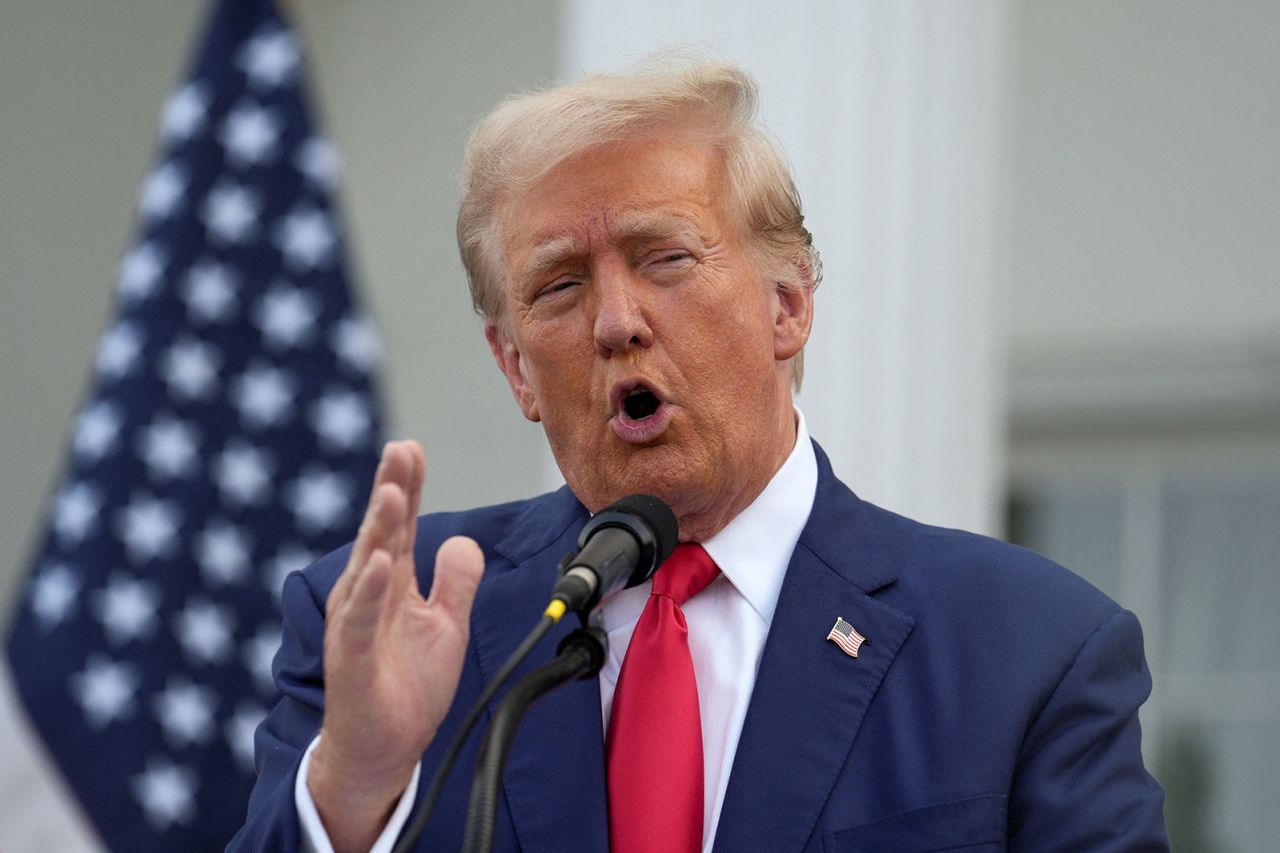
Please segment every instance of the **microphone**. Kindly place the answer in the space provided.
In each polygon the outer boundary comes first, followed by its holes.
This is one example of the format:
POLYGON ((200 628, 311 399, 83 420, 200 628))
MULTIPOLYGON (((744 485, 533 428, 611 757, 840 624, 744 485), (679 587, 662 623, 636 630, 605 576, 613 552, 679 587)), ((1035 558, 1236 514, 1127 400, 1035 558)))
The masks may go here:
MULTIPOLYGON (((591 518, 578 537, 578 550, 561 561, 561 574, 542 619, 491 678, 461 724, 435 772, 421 808, 395 845, 395 852, 407 851, 416 843, 437 804, 446 779, 468 735, 495 694, 548 631, 570 610, 584 614, 615 588, 634 586, 648 579, 673 552, 678 540, 678 523, 670 507, 655 497, 636 493, 610 505, 591 518)), ((489 752, 490 737, 486 737, 476 778, 481 787, 473 786, 465 841, 475 841, 474 826, 492 828, 497 781, 515 728, 529 702, 568 679, 593 677, 603 664, 607 639, 602 631, 579 629, 565 639, 554 660, 529 674, 500 702, 489 733, 500 728, 494 752, 489 752)))
POLYGON ((657 498, 641 493, 622 498, 593 516, 583 529, 578 540, 578 551, 561 562, 562 575, 553 589, 552 600, 562 602, 566 611, 585 612, 596 606, 603 597, 616 589, 633 587, 647 580, 674 550, 678 537, 678 523, 671 509, 657 498))

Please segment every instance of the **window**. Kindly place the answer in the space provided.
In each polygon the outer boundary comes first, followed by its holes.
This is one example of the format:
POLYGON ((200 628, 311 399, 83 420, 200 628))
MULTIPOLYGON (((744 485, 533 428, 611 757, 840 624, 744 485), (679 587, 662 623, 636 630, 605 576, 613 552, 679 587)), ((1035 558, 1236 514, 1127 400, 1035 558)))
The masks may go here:
POLYGON ((1014 434, 1008 514, 1008 538, 1069 566, 1141 618, 1155 689, 1141 713, 1147 765, 1168 791, 1165 813, 1174 850, 1270 850, 1280 835, 1280 538, 1280 440, 1272 436, 1135 434, 1090 436, 1087 432, 1068 436, 1014 434))

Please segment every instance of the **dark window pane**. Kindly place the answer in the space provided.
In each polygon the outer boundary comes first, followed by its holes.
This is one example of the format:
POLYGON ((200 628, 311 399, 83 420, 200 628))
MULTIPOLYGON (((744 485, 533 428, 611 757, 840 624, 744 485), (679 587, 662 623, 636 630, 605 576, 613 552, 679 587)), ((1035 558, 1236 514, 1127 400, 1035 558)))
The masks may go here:
POLYGON ((1253 475, 1232 478, 1219 474, 1212 477, 1178 477, 1169 479, 1164 502, 1164 576, 1166 666, 1176 672, 1271 671, 1277 670, 1276 651, 1280 646, 1280 620, 1276 611, 1280 604, 1280 476, 1265 478, 1253 475))
POLYGON ((1121 583, 1123 506, 1120 484, 1111 482, 1054 482, 1016 490, 1011 500, 1008 526, 1010 541, 1041 553, 1073 570, 1114 599, 1119 597, 1121 583))

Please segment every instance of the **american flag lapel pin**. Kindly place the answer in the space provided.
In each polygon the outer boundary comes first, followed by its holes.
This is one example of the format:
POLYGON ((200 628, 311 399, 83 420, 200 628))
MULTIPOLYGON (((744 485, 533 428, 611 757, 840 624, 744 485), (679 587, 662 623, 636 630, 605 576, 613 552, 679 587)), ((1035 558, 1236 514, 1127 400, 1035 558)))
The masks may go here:
POLYGON ((838 645, 842 651, 854 658, 858 657, 860 645, 868 641, 850 623, 839 617, 825 639, 832 641, 838 645))

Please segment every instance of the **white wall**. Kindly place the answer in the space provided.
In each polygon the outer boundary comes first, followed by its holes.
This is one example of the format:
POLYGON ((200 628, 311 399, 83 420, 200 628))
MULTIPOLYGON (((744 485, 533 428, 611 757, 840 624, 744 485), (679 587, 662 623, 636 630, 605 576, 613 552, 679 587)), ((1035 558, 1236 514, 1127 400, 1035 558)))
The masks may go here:
POLYGON ((1103 411, 1140 407, 1147 413, 1172 417, 1192 406, 1200 419, 1220 419, 1237 412, 1252 419, 1280 417, 1280 100, 1280 4, 1261 2, 1200 3, 1189 0, 1091 0, 1077 3, 1030 3, 1020 6, 1014 131, 1012 139, 1015 196, 1011 322, 1015 370, 1014 411, 1035 420, 1055 404, 1096 420, 1103 411))

